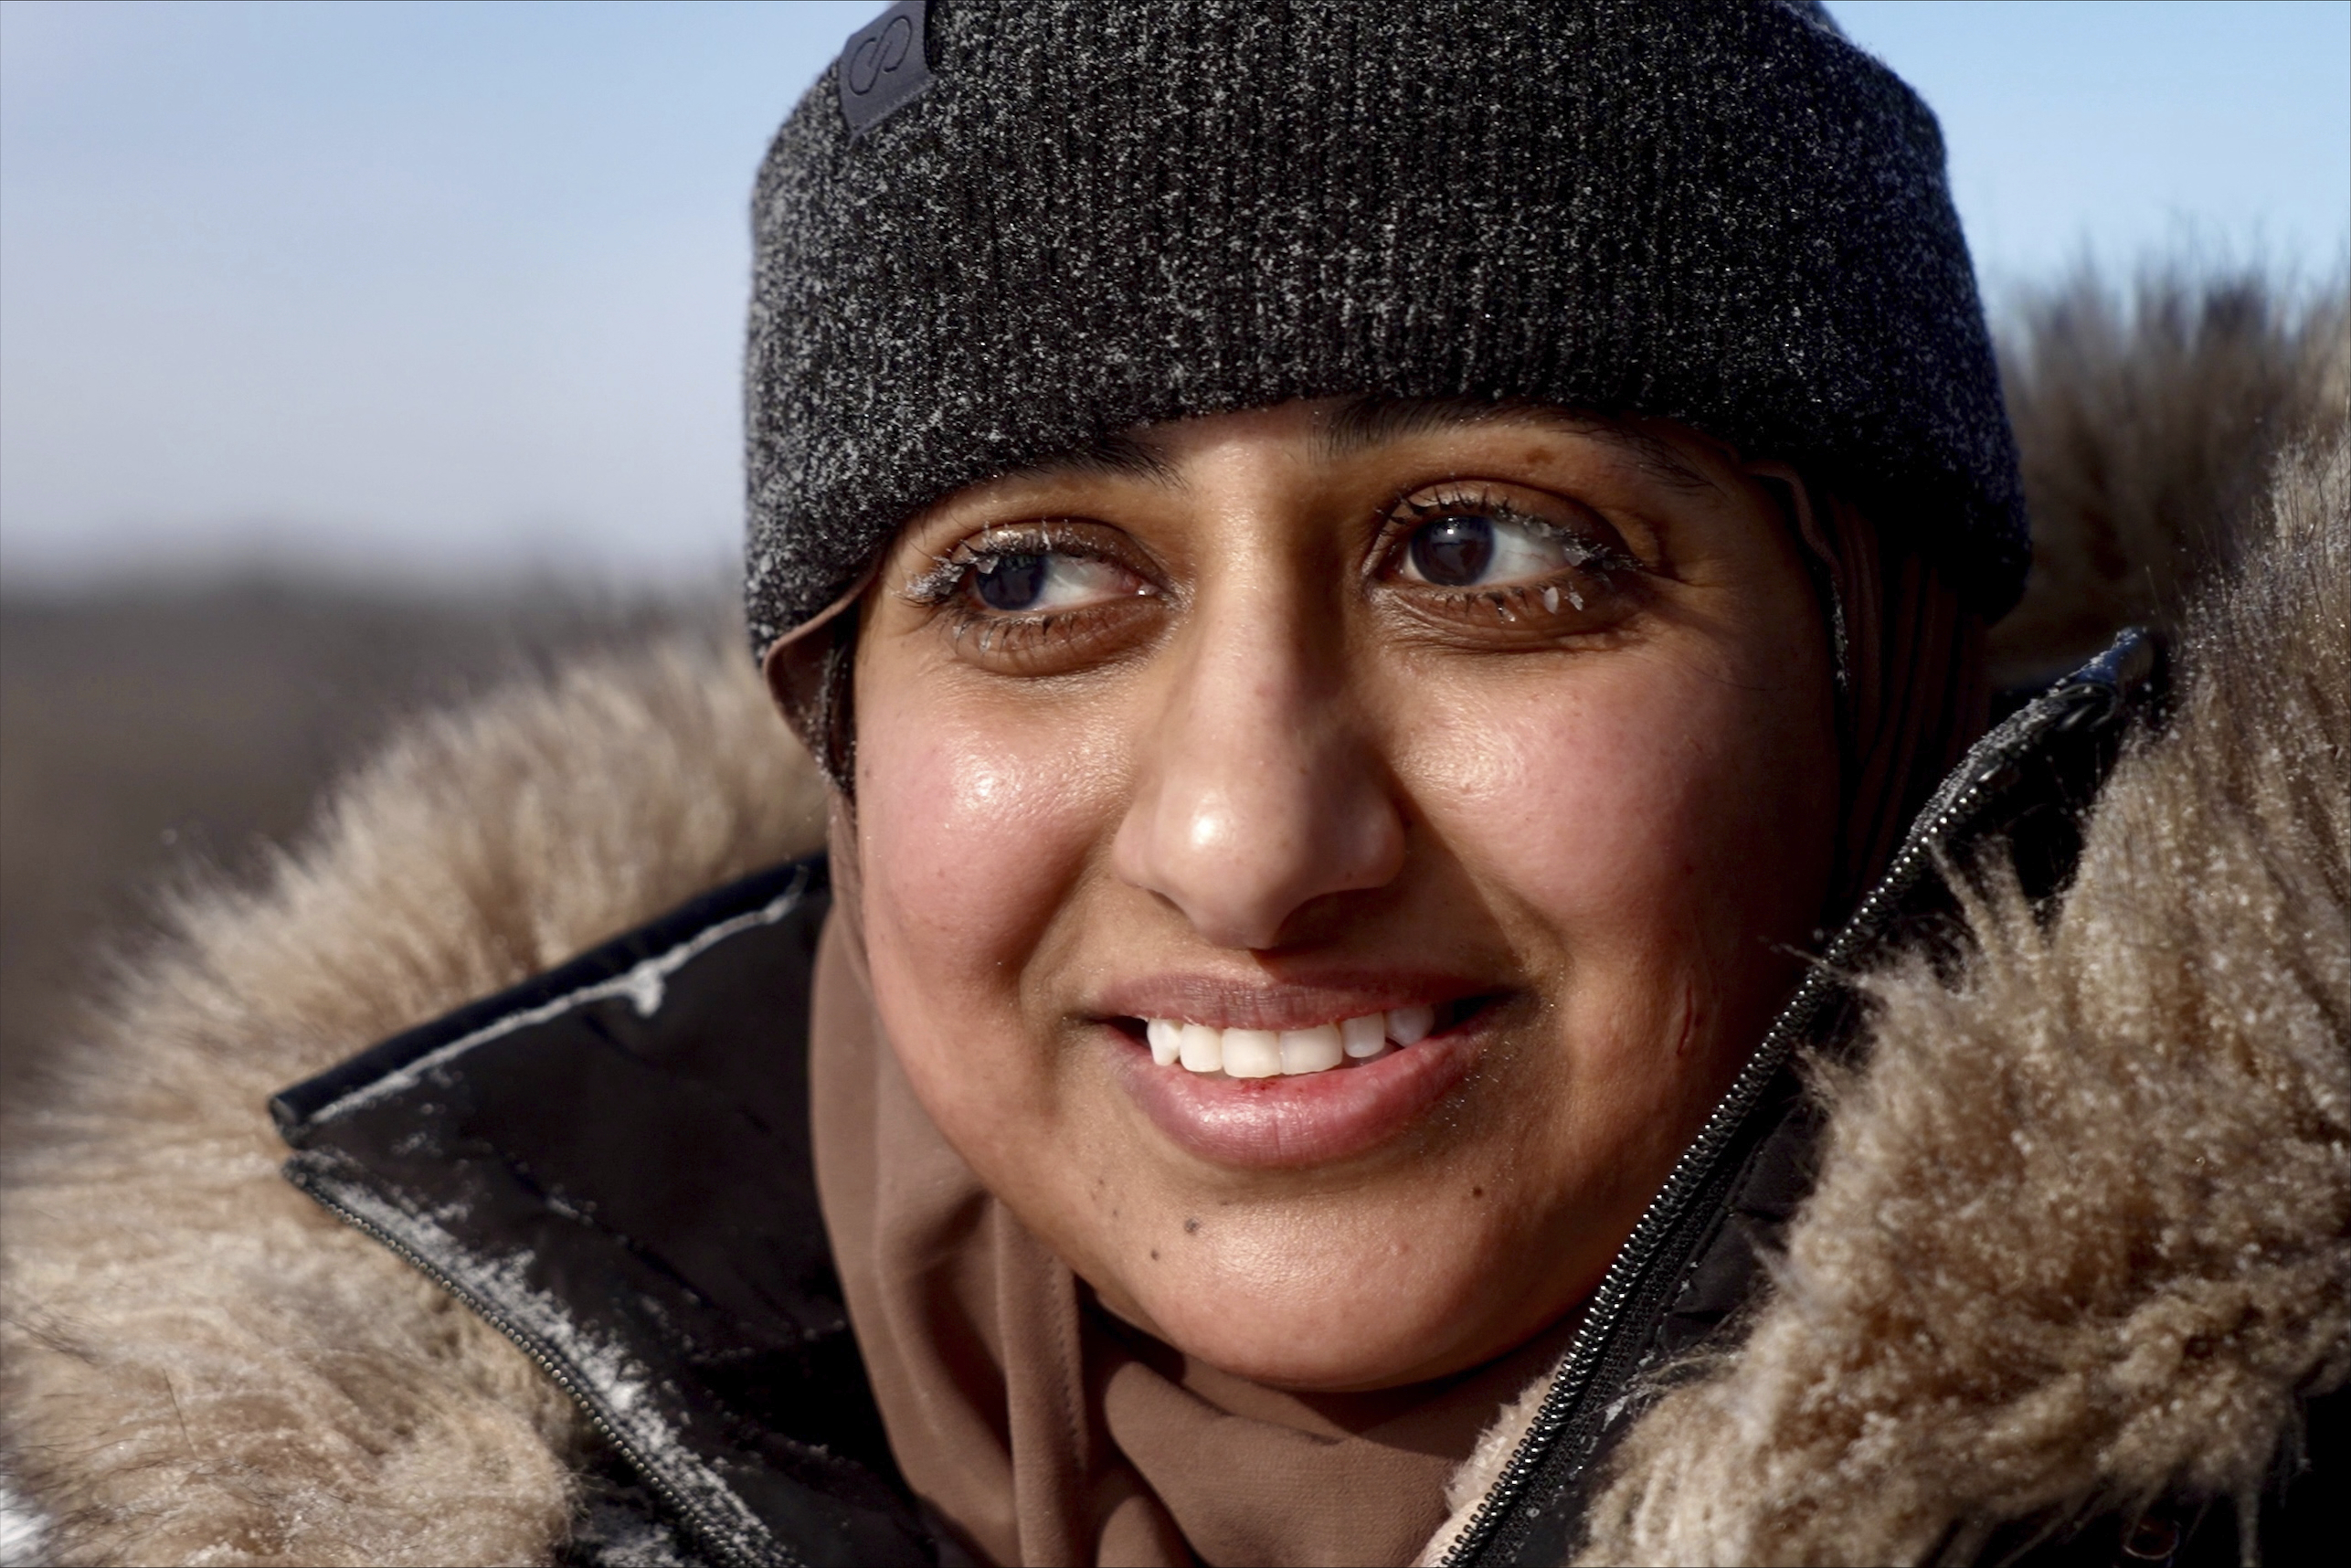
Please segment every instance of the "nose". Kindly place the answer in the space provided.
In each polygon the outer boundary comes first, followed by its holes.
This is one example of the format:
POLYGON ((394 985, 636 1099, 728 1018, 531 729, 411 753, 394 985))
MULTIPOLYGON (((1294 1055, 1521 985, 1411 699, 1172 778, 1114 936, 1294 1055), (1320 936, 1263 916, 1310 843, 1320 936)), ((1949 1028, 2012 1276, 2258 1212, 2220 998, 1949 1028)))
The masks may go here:
POLYGON ((1169 900, 1204 940, 1222 948, 1260 949, 1279 946, 1284 928, 1303 906, 1327 895, 1384 886, 1400 873, 1405 853, 1405 823, 1394 784, 1330 664, 1334 658, 1286 637, 1202 636, 1176 673, 1174 688, 1147 735, 1140 773, 1113 846, 1113 867, 1121 879, 1169 900))

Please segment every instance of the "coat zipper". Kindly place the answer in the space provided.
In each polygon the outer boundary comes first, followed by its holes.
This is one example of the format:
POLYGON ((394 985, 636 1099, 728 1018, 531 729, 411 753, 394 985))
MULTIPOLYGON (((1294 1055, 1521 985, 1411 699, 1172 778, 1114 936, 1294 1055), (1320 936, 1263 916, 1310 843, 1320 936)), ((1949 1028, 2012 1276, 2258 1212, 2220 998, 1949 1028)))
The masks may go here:
POLYGON ((747 1555, 732 1545, 704 1510, 662 1475, 635 1443, 618 1431, 597 1409, 584 1385, 569 1365, 536 1342, 535 1337, 454 1277, 388 1232, 325 1192, 305 1185, 309 1195, 342 1221, 365 1234, 422 1273, 515 1344, 578 1406, 595 1430, 685 1523, 700 1542, 730 1568, 804 1568, 778 1540, 772 1556, 747 1555))
POLYGON ((1573 1416, 1647 1266, 1787 1056, 1798 1031, 1809 1025, 1817 1008, 1843 980, 1843 969, 1858 949, 1875 938, 1877 925, 1910 887, 1954 826, 1978 808, 2006 768, 2070 715, 2073 698, 2100 689, 2087 682, 2061 686, 2021 712, 2016 733, 1971 768, 1966 780, 1910 834, 1890 866, 1803 981, 1692 1142, 1682 1154, 1607 1271, 1541 1405, 1506 1466, 1441 1563, 1443 1568, 1466 1568, 1486 1547, 1573 1416))

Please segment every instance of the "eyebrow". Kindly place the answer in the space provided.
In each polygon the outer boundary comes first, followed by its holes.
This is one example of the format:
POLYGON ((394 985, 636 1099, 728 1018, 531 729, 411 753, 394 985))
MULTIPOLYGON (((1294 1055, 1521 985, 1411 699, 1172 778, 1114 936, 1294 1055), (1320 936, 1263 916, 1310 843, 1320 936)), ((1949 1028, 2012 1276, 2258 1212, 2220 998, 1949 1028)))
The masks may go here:
POLYGON ((1165 485, 1181 486, 1183 478, 1176 466, 1147 442, 1132 432, 1114 432, 1092 438, 1085 442, 1008 471, 1010 474, 1033 476, 1080 472, 1138 479, 1165 485))
POLYGON ((1470 425, 1507 422, 1547 426, 1616 447, 1652 477, 1678 487, 1714 489, 1714 482, 1670 445, 1657 438, 1593 413, 1526 399, 1461 397, 1428 398, 1364 397, 1351 399, 1329 414, 1321 436, 1326 455, 1339 460, 1390 440, 1470 425))
MULTIPOLYGON (((1664 440, 1594 414, 1525 399, 1473 397, 1414 397, 1364 396, 1348 399, 1322 419, 1318 438, 1325 457, 1340 461, 1393 440, 1467 426, 1508 422, 1547 426, 1615 446, 1652 477, 1681 488, 1713 489, 1715 482, 1664 440)), ((1184 482, 1181 470, 1140 434, 1111 432, 1008 471, 1026 475, 1079 472, 1129 478, 1178 488, 1184 482)))

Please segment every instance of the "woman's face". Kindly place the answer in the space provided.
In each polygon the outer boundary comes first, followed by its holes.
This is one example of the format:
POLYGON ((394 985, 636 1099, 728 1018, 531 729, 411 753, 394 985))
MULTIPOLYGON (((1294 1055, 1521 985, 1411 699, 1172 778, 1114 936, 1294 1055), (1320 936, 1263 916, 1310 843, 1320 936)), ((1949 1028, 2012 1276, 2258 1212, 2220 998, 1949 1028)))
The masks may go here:
POLYGON ((856 664, 856 850, 875 1000, 917 1097, 977 1175, 1125 1319, 1234 1374, 1302 1390, 1397 1386, 1477 1364, 1524 1340, 1585 1297, 1783 998, 1825 895, 1837 802, 1828 640, 1795 543, 1769 491, 1726 450, 1676 426, 1595 422, 1541 409, 1322 401, 1153 427, 1064 463, 959 492, 905 527, 865 600, 856 664))

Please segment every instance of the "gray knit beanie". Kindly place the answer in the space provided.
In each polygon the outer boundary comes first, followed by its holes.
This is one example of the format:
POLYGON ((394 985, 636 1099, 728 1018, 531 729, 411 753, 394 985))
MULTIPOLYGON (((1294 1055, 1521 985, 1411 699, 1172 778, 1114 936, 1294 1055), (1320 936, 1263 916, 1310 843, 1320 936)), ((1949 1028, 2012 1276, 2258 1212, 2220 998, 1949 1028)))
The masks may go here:
POLYGON ((749 634, 759 650, 841 596, 906 517, 947 493, 1140 423, 1324 396, 1502 397, 1673 418, 1817 476, 1929 556, 1977 609, 1997 615, 2017 597, 2028 555, 2014 450, 1966 249, 1947 195, 1937 123, 1908 88, 1802 0, 909 0, 863 29, 782 126, 758 175, 747 369, 749 634))

